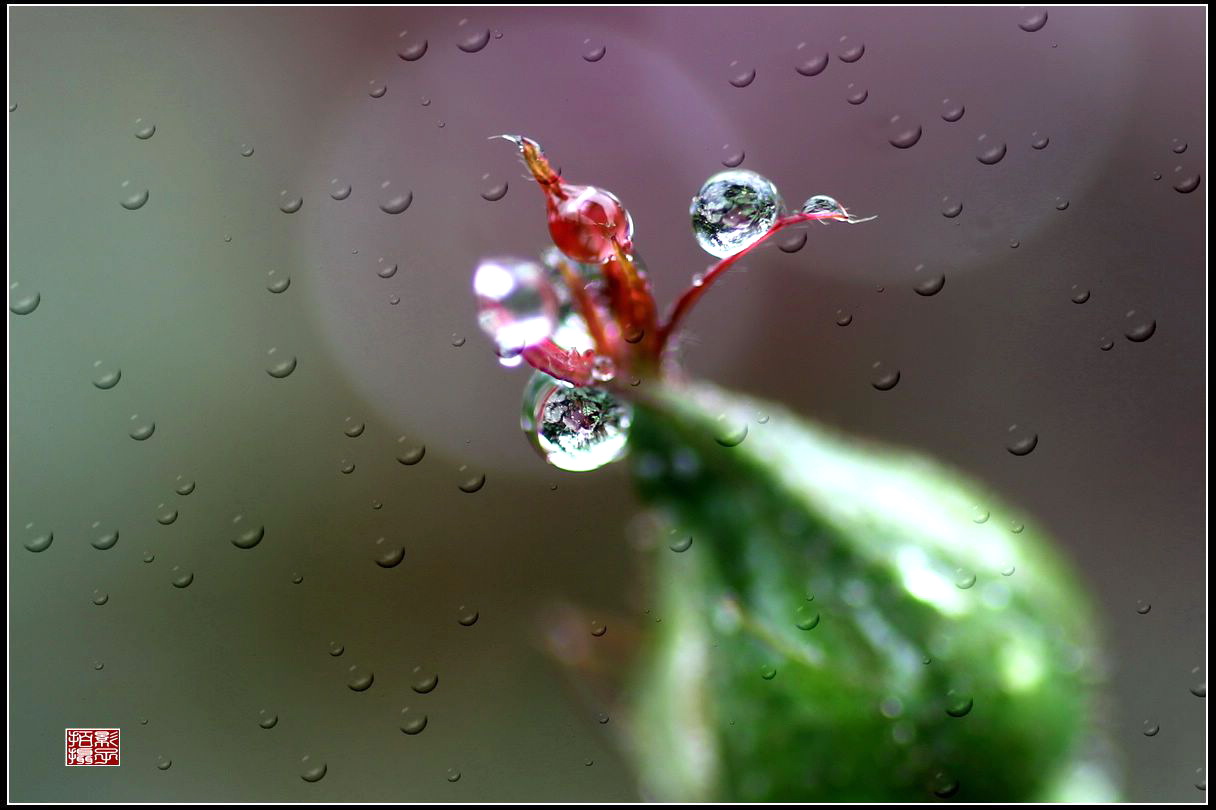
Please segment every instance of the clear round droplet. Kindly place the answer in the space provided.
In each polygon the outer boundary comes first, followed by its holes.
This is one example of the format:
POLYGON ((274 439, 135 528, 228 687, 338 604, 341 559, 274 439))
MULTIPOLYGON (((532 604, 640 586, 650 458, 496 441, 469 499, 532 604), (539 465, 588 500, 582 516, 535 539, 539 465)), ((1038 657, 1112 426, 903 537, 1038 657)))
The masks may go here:
POLYGON ((944 287, 946 280, 944 273, 936 273, 926 270, 922 263, 914 269, 916 280, 913 286, 914 291, 919 295, 925 297, 931 297, 940 292, 944 287))
POLYGON ((490 175, 488 174, 482 176, 483 190, 480 195, 483 199, 489 202, 495 202, 501 200, 506 196, 509 186, 507 181, 502 181, 492 180, 490 175))
POLYGON ((482 489, 486 482, 486 474, 470 470, 466 465, 462 465, 458 470, 459 479, 458 488, 460 491, 470 494, 476 493, 482 489))
POLYGON ((524 391, 521 426, 543 458, 550 464, 567 471, 588 471, 597 469, 620 458, 626 450, 633 417, 633 406, 601 388, 572 388, 561 384, 538 371, 530 380, 524 391))
POLYGON ((693 541, 693 537, 688 535, 682 535, 668 544, 671 551, 678 553, 682 553, 687 551, 692 547, 693 541))
POLYGON ((394 215, 399 215, 409 208, 413 199, 412 191, 406 190, 399 193, 393 193, 387 188, 391 185, 386 182, 380 187, 385 191, 385 195, 379 205, 380 210, 387 214, 394 215))
POLYGON ((94 362, 93 366, 95 375, 93 381, 93 385, 100 390, 109 390, 115 387, 121 381, 121 369, 115 366, 109 366, 99 360, 94 362))
POLYGON ((730 68, 733 72, 728 82, 733 86, 741 89, 747 87, 752 84, 757 74, 755 69, 740 67, 739 63, 736 61, 731 63, 730 68))
POLYGON ((270 364, 266 370, 271 377, 277 379, 283 379, 291 375, 297 368, 297 358, 293 356, 280 354, 276 348, 272 348, 267 353, 270 358, 270 364))
POLYGON ((961 103, 953 101, 947 98, 942 101, 941 119, 949 123, 953 123, 961 120, 965 113, 965 106, 961 103))
POLYGON ((446 777, 447 781, 454 783, 459 781, 461 777, 460 771, 454 768, 449 768, 447 772, 446 777))
POLYGON ((1125 336, 1130 342, 1141 343, 1147 341, 1154 335, 1157 327, 1156 321, 1132 309, 1125 315, 1125 336))
POLYGON ((810 605, 804 605, 799 607, 796 614, 795 625, 799 630, 808 631, 814 629, 820 624, 820 613, 810 605))
POLYGON ((491 34, 490 29, 484 29, 471 32, 462 37, 457 43, 458 48, 465 53, 476 53, 484 49, 490 40, 491 34))
POLYGON ((776 668, 770 665, 765 665, 761 667, 761 677, 765 680, 773 680, 777 674, 776 668))
POLYGON ((1154 737, 1160 732, 1160 725, 1153 721, 1147 720, 1143 722, 1142 732, 1145 737, 1154 737))
POLYGON ((352 192, 352 186, 336 178, 330 180, 330 189, 329 193, 330 197, 336 201, 342 201, 347 199, 352 192))
POLYGON ((154 123, 146 122, 141 118, 135 120, 136 128, 134 134, 137 139, 144 140, 150 139, 156 133, 156 127, 154 123))
POLYGON ((412 442, 407 436, 400 436, 397 441, 396 459, 400 463, 407 466, 411 466, 420 462, 425 455, 426 449, 424 444, 412 442))
POLYGON ((891 145, 900 149, 907 149, 917 144, 922 136, 922 128, 918 123, 905 121, 901 116, 897 115, 890 119, 891 134, 888 139, 891 145))
POLYGON ((175 565, 171 570, 171 584, 176 588, 183 589, 191 585, 194 579, 193 573, 175 565))
POLYGON ((1143 600, 1138 600, 1136 607, 1136 611, 1138 614, 1145 615, 1151 611, 1151 604, 1143 600))
POLYGON ((1084 304, 1090 299, 1090 290, 1079 285, 1073 285, 1071 289, 1071 293, 1070 297, 1073 302, 1077 304, 1084 304))
MULTIPOLYGON (((231 539, 232 544, 239 549, 247 550, 256 547, 263 539, 265 535, 265 527, 260 525, 246 527, 231 539)), ((237 516, 234 520, 234 524, 238 524, 242 522, 241 516, 237 516)))
POLYGON ((963 205, 961 201, 953 200, 946 196, 943 200, 942 216, 952 219, 957 217, 962 213, 963 205))
POLYGON ((583 59, 591 64, 602 60, 606 53, 606 47, 601 43, 594 43, 589 39, 585 39, 584 44, 583 59))
POLYGON ((865 52, 865 44, 859 41, 850 41, 847 36, 842 36, 839 41, 839 45, 838 58, 845 63, 854 63, 861 59, 865 52))
POLYGON ((1046 25, 1048 18, 1048 13, 1046 9, 1041 11, 1032 12, 1021 21, 1018 25, 1024 31, 1033 33, 1039 31, 1046 25))
POLYGON ((975 573, 966 569, 961 568, 956 571, 955 578, 955 585, 960 589, 965 590, 969 589, 975 585, 977 579, 975 573))
POLYGON ((293 214, 297 212, 302 208, 303 202, 303 198, 299 196, 290 196, 285 190, 280 193, 280 210, 286 214, 293 214))
POLYGON ((289 276, 285 274, 281 274, 274 270, 270 270, 267 275, 268 279, 266 289, 273 294, 280 294, 284 292, 289 288, 291 281, 289 276))
POLYGON ((412 690, 419 694, 427 694, 433 691, 437 686, 439 681, 439 677, 437 673, 430 671, 420 666, 413 667, 411 678, 411 686, 412 690))
POLYGON ((371 98, 378 99, 383 97, 387 91, 387 85, 372 79, 369 83, 368 93, 371 98))
POLYGON ((871 384, 876 390, 883 391, 889 391, 896 387, 901 379, 901 375, 898 369, 888 367, 881 362, 877 362, 872 365, 872 375, 871 384))
POLYGON ((149 191, 146 189, 139 189, 132 186, 130 181, 123 181, 122 186, 124 196, 120 199, 120 203, 124 209, 133 211, 142 208, 147 202, 149 198, 149 191))
POLYGON ((951 690, 947 693, 946 700, 946 713, 950 716, 956 718, 961 718, 966 716, 973 710, 974 702, 970 695, 960 691, 955 690, 951 690))
POLYGON ((304 756, 301 760, 301 771, 300 775, 303 781, 310 783, 315 783, 321 781, 325 776, 327 772, 327 767, 326 763, 314 760, 309 756, 304 756))
POLYGON ((479 618, 479 611, 462 605, 458 609, 457 614, 457 621, 461 626, 470 627, 476 624, 479 618))
POLYGON ((807 77, 817 76, 825 70, 829 62, 829 56, 827 52, 813 55, 796 65, 796 71, 801 75, 807 77))
POLYGON ((10 310, 13 314, 22 315, 29 315, 37 309, 41 301, 40 293, 32 290, 20 290, 20 282, 13 282, 10 286, 10 310))
POLYGON ((714 175, 706 181, 691 202, 690 213, 694 234, 701 247, 709 253, 720 258, 734 255, 763 237, 773 226, 781 215, 783 202, 774 184, 759 174, 746 170, 735 169, 714 175))
POLYGON ((1037 446, 1039 438, 1037 433, 1019 428, 1016 424, 1009 427, 1006 447, 1009 453, 1016 456, 1025 456, 1030 454, 1037 446))
POLYGON ((389 569, 396 567, 404 560, 405 550, 403 546, 391 542, 383 537, 377 539, 374 550, 374 558, 377 565, 382 568, 389 569))
POLYGON ((1004 142, 994 140, 985 134, 978 137, 978 147, 977 160, 984 165, 994 165, 1002 160, 1007 153, 1007 146, 1004 142))
POLYGON ((1040 151, 1046 149, 1050 142, 1049 137, 1036 131, 1031 134, 1031 145, 1033 149, 1040 151))
POLYGON ((748 425, 746 421, 729 414, 720 414, 715 421, 713 428, 713 438, 718 445, 729 448, 739 446, 748 436, 748 425))
POLYGON ((101 590, 94 590, 92 598, 93 605, 101 606, 105 605, 109 599, 109 595, 101 590))
POLYGON ((157 769, 164 771, 166 771, 170 769, 172 765, 172 759, 161 755, 156 758, 155 764, 157 769))
POLYGON ((156 429, 156 424, 153 420, 143 419, 137 413, 131 417, 132 426, 128 436, 137 441, 145 441, 153 435, 156 429))
POLYGON ((402 709, 401 713, 400 728, 403 733, 411 736, 419 734, 426 728, 429 719, 425 713, 407 707, 402 709))
MULTIPOLYGON (((108 550, 114 547, 118 541, 119 537, 119 530, 113 530, 102 534, 94 538, 90 542, 93 548, 100 550, 108 550)), ((95 529, 100 528, 100 523, 95 523, 93 527, 95 529)))
POLYGON ((277 725, 279 719, 277 714, 263 708, 259 713, 258 725, 262 728, 267 730, 272 729, 277 725))
POLYGON ((359 692, 363 692, 369 689, 374 683, 374 673, 370 670, 357 665, 353 665, 348 668, 347 675, 347 686, 352 691, 359 692))
POLYGON ((410 38, 407 31, 402 31, 399 35, 401 42, 398 47, 398 54, 401 59, 408 62, 416 61, 422 58, 428 50, 428 41, 424 38, 410 38))
POLYGON ((864 103, 868 98, 868 89, 862 87, 858 87, 854 84, 850 83, 847 88, 846 101, 851 105, 858 106, 864 103))

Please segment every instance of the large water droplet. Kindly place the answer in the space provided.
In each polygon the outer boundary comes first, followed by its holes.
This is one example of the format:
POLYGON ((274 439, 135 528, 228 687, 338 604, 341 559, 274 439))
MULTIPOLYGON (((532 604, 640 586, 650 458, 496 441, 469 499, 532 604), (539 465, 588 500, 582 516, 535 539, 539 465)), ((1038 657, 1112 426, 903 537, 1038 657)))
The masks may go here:
POLYGON ((399 544, 392 543, 383 537, 379 537, 375 543, 374 556, 376 564, 382 568, 389 569, 396 567, 403 561, 405 554, 405 548, 399 544))
MULTIPOLYGON (((265 535, 265 528, 261 525, 249 526, 232 538, 232 544, 240 549, 246 550, 254 548, 261 542, 265 535)), ((236 515, 233 520, 234 525, 240 524, 243 520, 242 515, 236 515)))
POLYGON ((10 310, 13 314, 22 315, 28 315, 35 311, 39 306, 41 299, 40 293, 32 290, 19 290, 20 282, 11 282, 10 287, 10 310))
POLYGON ((302 197, 289 195, 287 190, 280 191, 280 210, 286 214, 292 214, 298 212, 302 207, 303 201, 302 197))
POLYGON ((457 43, 458 48, 465 53, 476 53, 485 48, 489 41, 491 36, 489 28, 473 31, 463 36, 457 43))
POLYGON ((398 54, 401 59, 408 62, 416 61, 422 58, 428 50, 428 41, 424 38, 413 38, 409 37, 408 31, 403 31, 398 36, 402 41, 398 48, 398 54))
POLYGON ((156 429, 156 423, 149 419, 143 419, 137 414, 133 414, 130 420, 133 424, 128 436, 137 441, 144 441, 150 438, 154 433, 156 429))
POLYGON ((181 589, 187 588, 193 582, 194 578, 193 573, 178 566, 173 566, 171 573, 172 577, 171 582, 174 587, 181 589))
POLYGON ((570 471, 588 471, 597 469, 620 458, 626 450, 633 414, 633 406, 601 388, 573 388, 559 384, 548 376, 538 372, 532 376, 524 392, 521 426, 545 460, 558 468, 570 471))
POLYGON ((839 38, 839 45, 838 58, 842 61, 848 63, 854 63, 861 59, 865 52, 865 44, 859 41, 855 42, 850 40, 846 35, 839 38))
POLYGON ((141 118, 137 118, 135 121, 136 126, 135 137, 141 140, 148 140, 155 134, 156 130, 155 124, 150 122, 146 122, 141 118))
POLYGON ((327 772, 327 765, 323 762, 315 761, 309 756, 304 756, 301 760, 301 777, 305 782, 314 783, 321 781, 325 776, 327 772))
MULTIPOLYGON (((119 537, 119 530, 114 530, 101 534, 90 541, 92 546, 96 549, 101 550, 108 550, 114 547, 118 541, 119 537)), ((95 522, 92 527, 95 531, 101 527, 100 522, 95 522)))
POLYGON ((107 366, 100 360, 94 362, 95 376, 93 380, 93 385, 100 390, 109 390, 115 387, 121 379, 121 369, 111 366, 107 366))
POLYGON ((812 77, 818 75, 825 70, 829 62, 829 55, 825 51, 824 53, 812 55, 797 65, 795 69, 801 76, 812 77))
POLYGON ((745 88, 753 82, 756 76, 756 70, 752 68, 742 68, 737 60, 730 63, 730 68, 733 72, 729 81, 731 85, 737 88, 745 88))
POLYGON ((858 87, 854 84, 850 83, 847 88, 848 92, 846 96, 846 101, 850 104, 856 106, 863 104, 868 98, 868 90, 863 87, 858 87))
POLYGON ((417 666, 413 668, 411 678, 411 687, 417 694, 426 694, 432 692, 437 686, 439 679, 438 674, 421 666, 417 666))
POLYGON ((416 735, 422 732, 426 728, 428 721, 427 715, 421 712, 412 710, 407 707, 402 709, 401 714, 400 728, 402 732, 408 735, 416 735))
POLYGON ((398 462, 404 465, 411 466, 420 462, 425 455, 426 449, 424 444, 411 442, 406 436, 400 436, 397 441, 398 445, 396 456, 398 462))
POLYGON ((977 160, 985 165, 994 165, 1002 160, 1005 156, 1007 152, 1007 147, 1004 142, 996 141, 983 134, 977 139, 979 151, 977 154, 977 160))
POLYGON ((904 121, 901 116, 897 115, 890 118, 891 134, 888 140, 891 145, 897 148, 904 149, 912 148, 920 139, 922 134, 922 127, 917 123, 904 121))
POLYGON ((258 725, 262 728, 267 730, 272 729, 277 725, 279 719, 277 714, 263 708, 259 713, 258 725))
POLYGON ((1129 341, 1139 343, 1147 341, 1154 335, 1156 328, 1156 321, 1139 313, 1135 310, 1131 310, 1126 315, 1125 335, 1129 341))
POLYGON ((901 375, 898 369, 886 367, 882 362, 877 362, 872 365, 872 385, 876 390, 883 391, 888 391, 894 388, 899 383, 901 375))
POLYGON ((501 200, 507 193, 509 185, 507 181, 491 181, 491 174, 486 174, 481 177, 485 188, 481 193, 481 197, 485 200, 491 202, 495 202, 501 200))
POLYGON ((914 269, 916 280, 913 286, 914 291, 919 295, 927 297, 933 296, 940 292, 944 287, 946 281, 944 273, 933 273, 925 270, 925 266, 921 264, 914 269))
POLYGON ((270 358, 270 364, 266 370, 269 375, 276 379, 283 379, 291 375, 297 369, 297 358, 289 355, 281 355, 276 348, 271 348, 267 353, 270 358))
POLYGON ((955 690, 951 690, 947 693, 946 700, 946 713, 950 716, 956 718, 960 718, 964 717, 970 713, 974 705, 973 700, 971 696, 963 692, 955 690))
POLYGON ((1036 32, 1042 29, 1045 25, 1048 19, 1048 10, 1034 12, 1024 18, 1018 25, 1023 31, 1030 32, 1036 32))
POLYGON ((473 283, 478 302, 480 327, 495 343, 497 353, 503 357, 514 358, 526 348, 541 342, 552 335, 557 326, 558 300, 555 289, 538 263, 524 259, 492 258, 483 260, 475 271, 473 283))
POLYGON ((953 101, 947 98, 942 100, 942 105, 941 118, 945 121, 951 123, 959 121, 965 113, 965 106, 961 103, 953 101))
POLYGON ((137 210, 143 207, 147 202, 149 198, 149 191, 146 189, 139 189, 132 186, 131 181, 125 181, 121 184, 124 196, 119 200, 122 207, 128 210, 137 210))
POLYGON ((461 626, 470 627, 476 624, 479 619, 479 611, 473 608, 462 605, 458 608, 457 615, 457 621, 461 626))
POLYGON ((584 46, 583 59, 588 62, 593 63, 600 61, 606 55, 606 47, 602 44, 593 44, 592 39, 585 39, 583 44, 584 46))
POLYGON ((694 234, 700 246, 710 254, 722 258, 735 254, 762 238, 773 226, 781 214, 783 203, 775 185, 765 177, 747 170, 732 170, 717 174, 708 179, 691 202, 690 212, 694 234))
POLYGON ((363 692, 369 689, 374 683, 374 674, 371 670, 355 665, 348 667, 347 684, 349 689, 356 692, 363 692))
POLYGON ((379 206, 384 213, 392 215, 398 215, 407 210, 412 202, 413 196, 412 191, 406 190, 394 194, 390 189, 391 183, 387 181, 381 184, 381 188, 386 196, 379 206))

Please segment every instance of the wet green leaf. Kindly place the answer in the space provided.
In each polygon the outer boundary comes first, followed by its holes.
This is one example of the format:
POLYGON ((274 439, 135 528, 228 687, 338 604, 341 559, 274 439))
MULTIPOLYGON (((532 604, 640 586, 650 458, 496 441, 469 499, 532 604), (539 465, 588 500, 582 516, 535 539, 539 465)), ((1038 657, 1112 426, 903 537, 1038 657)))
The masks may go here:
POLYGON ((1090 722, 1101 665, 1095 650, 1096 631, 1084 590, 1038 528, 1009 511, 982 487, 924 457, 861 442, 808 423, 775 406, 699 386, 667 390, 638 409, 630 445, 638 487, 675 535, 695 538, 688 550, 672 554, 665 536, 655 539, 658 628, 632 687, 634 755, 647 795, 663 800, 789 801, 968 801, 1111 800, 1114 796, 1090 722))

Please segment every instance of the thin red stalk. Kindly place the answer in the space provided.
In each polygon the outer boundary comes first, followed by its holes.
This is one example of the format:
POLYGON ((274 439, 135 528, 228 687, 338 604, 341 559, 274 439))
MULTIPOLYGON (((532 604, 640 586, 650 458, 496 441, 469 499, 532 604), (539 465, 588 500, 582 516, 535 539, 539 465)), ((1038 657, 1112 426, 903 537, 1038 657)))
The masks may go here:
POLYGON ((736 253, 721 260, 710 268, 703 277, 700 284, 692 286, 683 293, 674 306, 664 325, 660 328, 657 345, 657 352, 661 355, 668 341, 678 328, 683 319, 709 287, 739 260, 758 247, 779 231, 791 225, 814 220, 843 219, 841 214, 830 212, 797 213, 778 220, 761 238, 736 253))
POLYGON ((531 366, 557 379, 565 381, 577 386, 586 386, 593 382, 592 372, 593 360, 591 351, 583 354, 576 351, 564 349, 550 339, 522 350, 522 356, 531 366))
POLYGON ((570 292, 595 344, 597 354, 608 357, 617 358, 617 343, 607 333, 597 307, 588 294, 584 281, 564 258, 559 258, 558 265, 563 281, 570 292))

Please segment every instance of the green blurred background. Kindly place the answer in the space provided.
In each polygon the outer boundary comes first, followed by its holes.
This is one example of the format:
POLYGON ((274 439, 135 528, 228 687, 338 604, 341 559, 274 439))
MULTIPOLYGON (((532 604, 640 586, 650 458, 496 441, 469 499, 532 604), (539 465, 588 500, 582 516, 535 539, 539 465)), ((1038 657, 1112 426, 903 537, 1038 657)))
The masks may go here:
POLYGON ((925 450, 982 478, 1051 529, 1093 587, 1104 618, 1112 684, 1105 720, 1129 799, 1199 801, 1196 769, 1205 766, 1205 706, 1190 690, 1205 680, 1204 327, 1206 189, 1179 195, 1170 186, 1206 165, 1204 9, 1053 9, 1043 30, 1025 33, 1019 9, 545 9, 113 10, 10 8, 10 303, 40 292, 35 312, 10 316, 10 799, 21 801, 221 801, 626 800, 640 798, 616 746, 612 679, 627 664, 631 638, 653 620, 628 527, 636 507, 623 469, 563 475, 535 457, 516 426, 524 373, 501 370, 476 328, 468 278, 480 255, 534 252, 546 242, 540 202, 500 131, 537 137, 572 181, 605 185, 628 204, 661 301, 669 301, 707 261, 688 233, 687 199, 737 149, 794 202, 824 192, 877 219, 863 228, 813 228, 802 252, 761 251, 697 311, 686 363, 695 374, 776 400, 845 429, 925 450), (63 727, 121 726, 122 768, 63 768, 63 727), (1039 431, 1040 447, 1023 459, 1004 451, 1005 430, 1015 421, 1039 431), (922 141, 908 151, 887 145, 893 114, 923 124, 922 141), (946 289, 930 299, 913 294, 917 264, 947 273, 946 289), (975 160, 979 135, 1008 141, 1009 156, 991 168, 975 160), (902 369, 899 388, 882 395, 868 384, 876 360, 902 369), (1159 324, 1148 343, 1125 341, 1129 309, 1159 324), (792 69, 819 50, 834 54, 822 75, 803 78, 792 69), (415 467, 395 461, 401 435, 428 448, 415 467), (377 538, 406 550, 399 567, 376 566, 377 538), (229 542, 247 525, 265 525, 265 540, 248 551, 229 542), (429 715, 422 735, 401 734, 400 710, 429 715), (303 755, 329 765, 322 782, 301 781, 303 755), (369 691, 347 688, 349 666, 375 671, 369 691), (458 490, 464 464, 488 481, 475 495, 458 490), (440 675, 433 693, 414 693, 415 667, 440 675), (281 381, 264 370, 286 354, 299 366, 281 381), (414 202, 398 216, 379 206, 409 189, 414 202), (944 97, 967 105, 961 122, 942 121, 944 97), (55 542, 35 555, 22 544, 50 530, 55 542), (457 44, 489 29, 486 47, 468 54, 457 44), (859 40, 867 50, 855 64, 834 55, 859 40), (424 38, 430 47, 417 62, 396 55, 424 38), (119 204, 134 188, 150 194, 135 212, 119 204), (108 391, 91 381, 117 367, 123 379, 108 391), (157 431, 141 443, 127 433, 149 418, 157 431), (964 203, 961 217, 943 218, 943 196, 964 203), (89 542, 115 529, 120 541, 103 552, 89 542), (195 574, 188 588, 173 588, 174 566, 195 574), (757 80, 738 89, 728 79, 754 67, 757 80), (262 708, 279 715, 275 729, 258 727, 262 708), (481 196, 505 180, 509 192, 493 203, 481 196), (1083 306, 1072 303, 1073 284, 1093 293, 1083 306))

